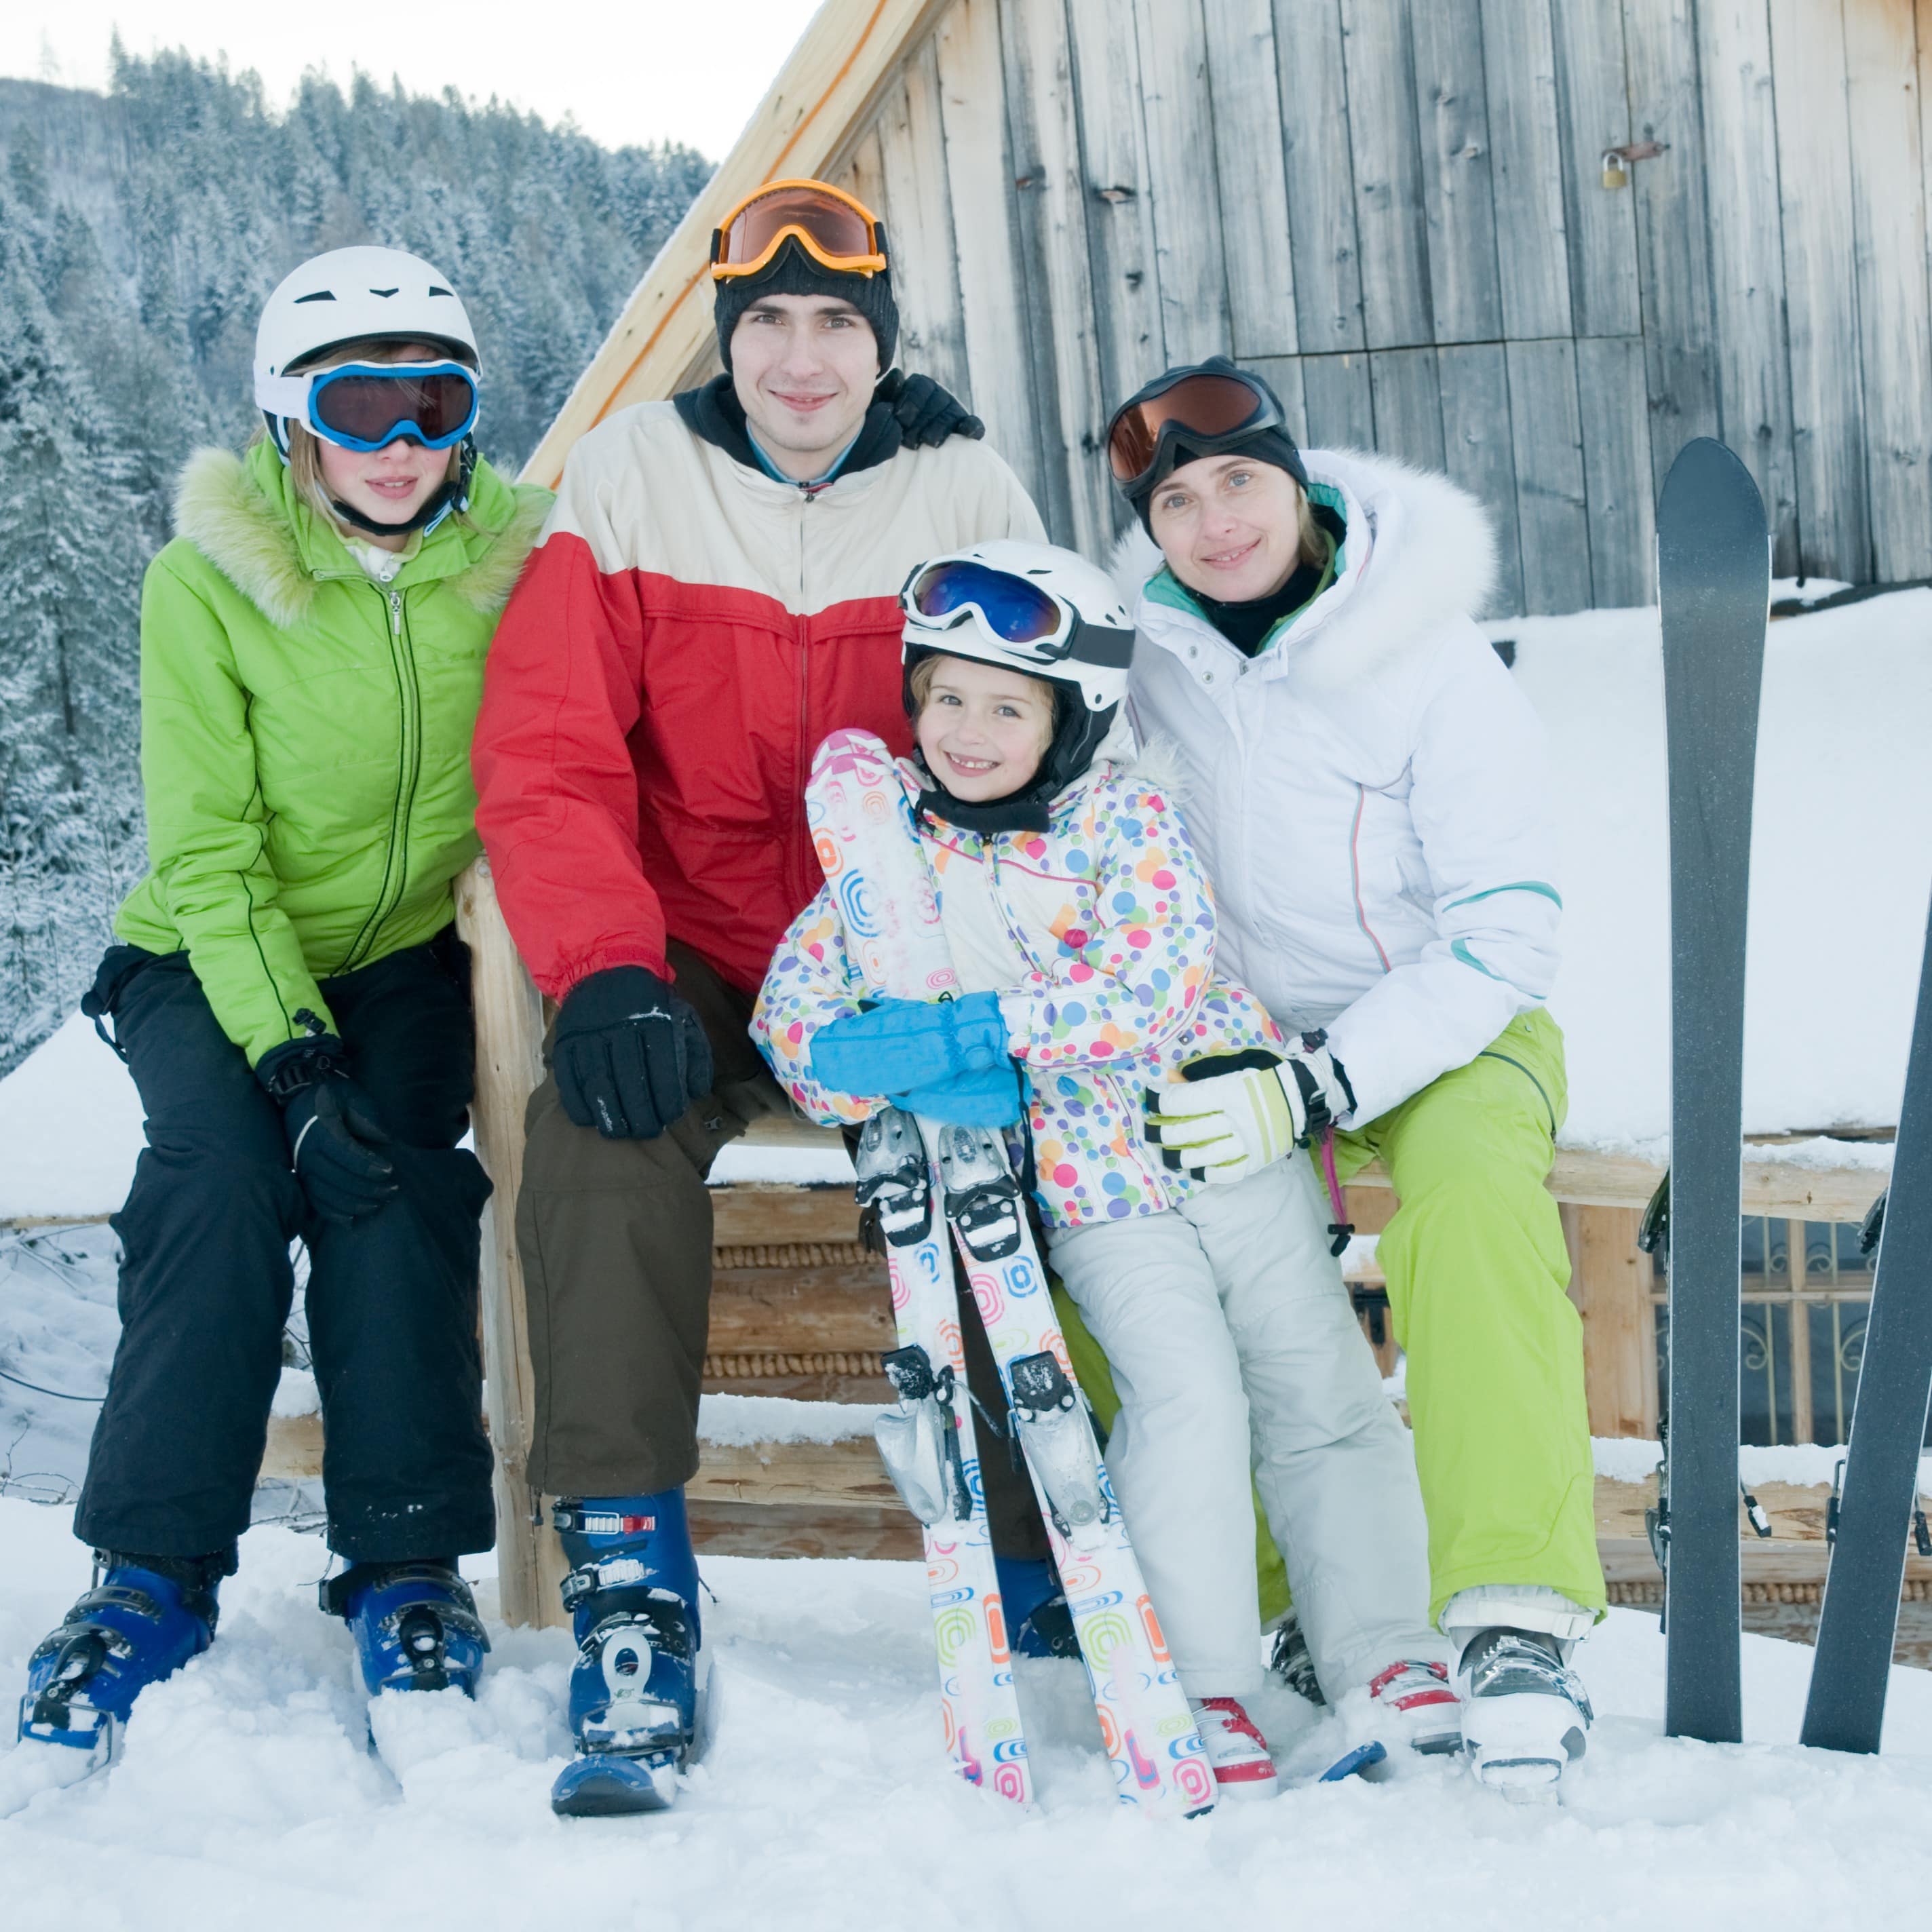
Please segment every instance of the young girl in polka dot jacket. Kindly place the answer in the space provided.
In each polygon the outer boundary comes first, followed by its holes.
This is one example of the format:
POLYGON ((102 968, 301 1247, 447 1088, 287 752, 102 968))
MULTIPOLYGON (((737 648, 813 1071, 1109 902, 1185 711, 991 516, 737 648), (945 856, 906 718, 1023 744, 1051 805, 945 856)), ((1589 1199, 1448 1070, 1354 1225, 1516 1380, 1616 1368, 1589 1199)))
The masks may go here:
POLYGON ((1107 1456, 1157 1612, 1226 1796, 1266 1796, 1276 1789, 1273 1760, 1242 1703, 1262 1682, 1250 1471, 1287 1562, 1298 1616, 1324 1694, 1351 1719, 1352 1741, 1438 1749, 1460 1737, 1440 1638, 1428 1628, 1425 1526, 1407 1433, 1386 1397, 1333 1256, 1314 1165, 1292 1154, 1227 1186, 1166 1164, 1141 1131, 1142 1090, 1180 1079, 1190 1062, 1250 1052, 1285 1057, 1288 1044, 1250 992, 1215 973, 1214 905, 1171 796, 1118 713, 1133 634, 1109 580, 1068 551, 1004 540, 923 566, 905 590, 905 694, 918 755, 900 762, 964 997, 947 1009, 891 1000, 860 1016, 867 994, 832 893, 821 890, 779 942, 752 1025, 778 1078, 814 1120, 856 1125, 884 1102, 989 1124, 1023 1115, 1051 1264, 1107 1356, 1122 1403, 1107 1456), (1021 1078, 987 1078, 987 1064, 1016 1064, 1021 1078))

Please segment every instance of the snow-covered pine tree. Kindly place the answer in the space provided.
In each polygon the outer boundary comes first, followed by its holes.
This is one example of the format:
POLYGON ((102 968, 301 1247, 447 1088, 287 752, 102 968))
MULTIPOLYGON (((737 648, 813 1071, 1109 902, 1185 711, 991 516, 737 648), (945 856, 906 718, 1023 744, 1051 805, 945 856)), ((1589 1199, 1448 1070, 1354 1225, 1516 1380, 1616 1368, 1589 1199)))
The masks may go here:
POLYGON ((107 917, 140 867, 136 668, 139 582, 145 549, 140 491, 100 422, 89 387, 68 358, 58 325, 40 296, 32 244, 44 228, 31 207, 0 196, 0 1066, 51 1028, 73 1004, 107 935, 107 917))

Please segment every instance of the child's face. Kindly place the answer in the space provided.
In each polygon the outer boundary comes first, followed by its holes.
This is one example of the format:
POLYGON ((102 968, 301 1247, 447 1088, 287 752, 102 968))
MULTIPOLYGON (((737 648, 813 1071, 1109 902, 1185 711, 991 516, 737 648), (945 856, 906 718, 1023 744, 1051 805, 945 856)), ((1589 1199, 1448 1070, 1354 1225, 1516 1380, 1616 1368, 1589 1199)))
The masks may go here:
POLYGON ((1042 680, 976 660, 941 658, 915 728, 917 746, 932 774, 956 798, 974 804, 1004 798, 1022 790, 1034 777, 1052 737, 1054 713, 1052 688, 1042 680))

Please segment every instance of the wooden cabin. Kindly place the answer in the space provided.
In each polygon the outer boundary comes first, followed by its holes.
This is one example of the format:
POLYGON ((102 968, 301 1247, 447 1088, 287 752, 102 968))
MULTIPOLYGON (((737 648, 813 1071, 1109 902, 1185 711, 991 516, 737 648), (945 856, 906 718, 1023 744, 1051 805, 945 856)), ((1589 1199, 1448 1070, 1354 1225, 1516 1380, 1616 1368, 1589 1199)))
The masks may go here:
POLYGON ((1750 464, 1770 512, 1777 573, 1893 584, 1932 575, 1932 334, 1920 93, 1932 58, 1932 16, 1912 0, 826 0, 743 134, 650 272, 532 461, 530 474, 553 482, 574 437, 618 406, 671 393, 714 370, 705 248, 718 216, 764 178, 815 173, 849 185, 886 220, 904 328, 902 359, 967 396, 1038 500, 1055 539, 1097 555, 1118 519, 1096 454, 1110 406, 1166 365, 1226 352, 1266 373, 1307 443, 1376 448, 1448 471, 1495 514, 1504 560, 1497 615, 1651 602, 1654 488, 1685 440, 1716 434, 1750 464))

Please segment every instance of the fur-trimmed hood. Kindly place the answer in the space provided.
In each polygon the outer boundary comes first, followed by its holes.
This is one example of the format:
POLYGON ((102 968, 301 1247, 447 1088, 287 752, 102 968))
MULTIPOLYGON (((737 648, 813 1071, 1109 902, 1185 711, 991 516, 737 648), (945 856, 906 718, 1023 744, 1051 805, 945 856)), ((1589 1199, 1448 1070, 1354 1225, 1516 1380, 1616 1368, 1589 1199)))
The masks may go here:
MULTIPOLYGON (((1347 526, 1335 580, 1262 656, 1292 658, 1298 676, 1327 684, 1346 683, 1438 637, 1445 626, 1470 620, 1491 592, 1496 578, 1496 541, 1488 515, 1477 500, 1444 476, 1388 458, 1354 451, 1304 451, 1312 490, 1330 496, 1347 526)), ((1161 553, 1136 520, 1116 542, 1110 566, 1144 634, 1159 640, 1173 623, 1207 625, 1208 620, 1164 566, 1161 553)))
MULTIPOLYGON (((362 572, 330 525, 292 496, 280 458, 264 442, 242 457, 220 448, 203 448, 190 457, 178 478, 174 506, 176 534, 191 542, 274 626, 292 628, 309 616, 322 580, 362 572)), ((398 575, 400 583, 441 579, 470 608, 485 614, 501 611, 540 531, 550 501, 545 491, 511 487, 480 461, 472 477, 470 512, 444 521, 398 575)))

